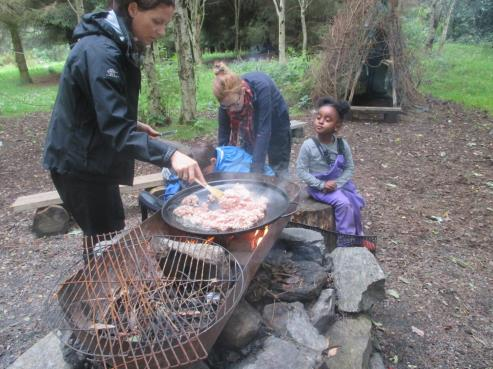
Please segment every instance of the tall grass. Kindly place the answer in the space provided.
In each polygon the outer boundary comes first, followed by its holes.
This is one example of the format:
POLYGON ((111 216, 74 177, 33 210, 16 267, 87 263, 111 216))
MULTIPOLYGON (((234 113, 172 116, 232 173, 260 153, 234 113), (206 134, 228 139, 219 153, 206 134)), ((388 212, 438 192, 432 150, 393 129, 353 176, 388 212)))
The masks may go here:
POLYGON ((455 43, 448 43, 441 52, 435 52, 423 61, 424 69, 423 81, 420 88, 424 93, 429 94, 439 99, 448 100, 460 103, 467 107, 484 109, 493 114, 493 50, 490 45, 470 45, 455 43))

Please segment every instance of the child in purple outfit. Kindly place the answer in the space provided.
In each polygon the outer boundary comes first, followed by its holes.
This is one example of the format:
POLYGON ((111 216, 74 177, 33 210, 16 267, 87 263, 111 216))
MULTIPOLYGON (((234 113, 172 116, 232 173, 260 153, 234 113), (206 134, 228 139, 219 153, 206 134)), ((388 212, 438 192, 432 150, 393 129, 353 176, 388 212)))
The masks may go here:
MULTIPOLYGON (((345 139, 336 136, 337 132, 341 129, 344 116, 351 108, 346 101, 336 101, 328 97, 323 97, 317 103, 318 112, 313 124, 317 136, 306 140, 301 147, 297 160, 296 167, 298 177, 308 185, 307 191, 314 199, 331 205, 335 212, 336 231, 343 234, 363 236, 361 217, 361 210, 365 204, 363 198, 358 192, 351 178, 354 172, 354 164, 350 147, 345 139)), ((363 241, 362 245, 371 251, 375 251, 375 245, 368 241, 363 241)))

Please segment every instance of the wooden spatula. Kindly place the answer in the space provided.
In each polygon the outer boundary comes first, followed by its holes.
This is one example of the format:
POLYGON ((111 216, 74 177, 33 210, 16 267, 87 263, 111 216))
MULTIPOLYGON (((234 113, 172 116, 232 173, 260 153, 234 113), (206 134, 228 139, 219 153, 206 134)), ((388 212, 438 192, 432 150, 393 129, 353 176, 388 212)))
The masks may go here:
POLYGON ((201 182, 201 181, 196 178, 195 177, 195 182, 197 183, 209 191, 212 195, 218 199, 219 199, 224 196, 224 192, 214 187, 213 187, 206 183, 201 182))

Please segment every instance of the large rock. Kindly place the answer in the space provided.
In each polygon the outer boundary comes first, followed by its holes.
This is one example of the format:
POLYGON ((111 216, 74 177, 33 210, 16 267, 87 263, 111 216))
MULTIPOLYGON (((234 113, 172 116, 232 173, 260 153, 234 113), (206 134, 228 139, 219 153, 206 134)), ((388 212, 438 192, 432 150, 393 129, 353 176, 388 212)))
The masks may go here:
POLYGON ((346 312, 362 312, 367 311, 377 302, 385 299, 385 275, 374 256, 367 249, 360 247, 341 248, 334 249, 331 255, 334 264, 333 271, 334 284, 337 291, 338 303, 338 310, 346 312))
POLYGON ((324 289, 321 293, 317 301, 312 305, 308 311, 311 323, 317 328, 320 333, 325 333, 329 326, 331 322, 335 317, 336 292, 335 289, 324 289))
POLYGON ((371 337, 371 320, 364 314, 354 318, 346 318, 335 322, 329 329, 326 335, 329 341, 330 347, 340 347, 335 355, 325 359, 325 363, 328 369, 368 369, 369 365, 370 355, 372 350, 371 337))
POLYGON ((370 357, 369 368, 370 369, 386 369, 383 359, 380 353, 376 352, 373 352, 370 357))
POLYGON ((230 369, 317 369, 320 365, 319 357, 318 353, 308 348, 302 347, 291 342, 285 341, 276 337, 272 336, 267 338, 261 351, 250 355, 246 359, 235 365, 230 369))
POLYGON ((324 268, 315 262, 302 261, 294 263, 294 268, 290 276, 279 282, 273 284, 273 290, 278 291, 279 300, 290 302, 297 301, 309 301, 317 298, 323 288, 326 284, 328 275, 324 268))
POLYGON ((249 304, 243 299, 238 305, 232 315, 218 339, 218 343, 222 346, 233 349, 241 349, 255 338, 259 331, 261 326, 261 315, 249 304))
POLYGON ((314 231, 309 229, 301 228, 286 228, 280 233, 279 239, 291 247, 315 246, 319 249, 321 254, 324 255, 326 251, 326 247, 325 242, 323 235, 319 232, 314 231))
POLYGON ((307 313, 303 306, 300 302, 286 303, 281 302, 264 306, 263 317, 266 322, 274 331, 279 337, 288 337, 295 342, 301 345, 312 349, 320 353, 327 348, 327 343, 325 337, 319 334, 316 328, 311 324, 307 313))
POLYGON ((300 261, 296 262, 290 259, 288 255, 284 254, 281 249, 273 253, 261 266, 255 277, 252 281, 246 295, 246 299, 253 304, 262 301, 267 304, 269 301, 278 300, 290 302, 297 301, 310 301, 316 299, 327 282, 328 273, 325 268, 314 262, 306 261, 300 261))
POLYGON ((18 358, 13 364, 8 367, 8 369, 71 369, 72 367, 64 361, 60 341, 54 334, 50 332, 43 338, 35 344, 18 358))

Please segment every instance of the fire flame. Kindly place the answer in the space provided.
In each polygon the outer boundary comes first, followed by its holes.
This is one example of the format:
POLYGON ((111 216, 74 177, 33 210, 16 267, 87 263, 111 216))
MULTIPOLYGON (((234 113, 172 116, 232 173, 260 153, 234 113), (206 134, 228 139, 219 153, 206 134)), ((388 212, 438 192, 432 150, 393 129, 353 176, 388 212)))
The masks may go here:
POLYGON ((266 226, 262 229, 257 229, 254 234, 251 244, 251 250, 255 250, 262 241, 269 231, 269 226, 266 226))

